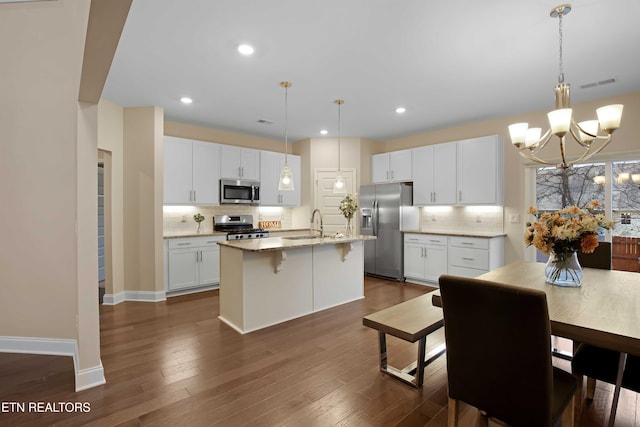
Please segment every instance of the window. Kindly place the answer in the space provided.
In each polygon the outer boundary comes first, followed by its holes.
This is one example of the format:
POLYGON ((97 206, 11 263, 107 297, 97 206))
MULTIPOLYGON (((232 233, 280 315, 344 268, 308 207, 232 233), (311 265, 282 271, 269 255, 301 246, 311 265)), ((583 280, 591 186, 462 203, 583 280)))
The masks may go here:
MULTIPOLYGON (((640 271, 640 160, 626 160, 622 161, 603 162, 575 165, 570 168, 541 167, 536 169, 536 205, 540 211, 554 211, 570 205, 584 206, 592 199, 598 200, 603 205, 603 211, 613 219, 616 225, 612 231, 612 260, 614 269, 633 271, 640 271)), ((536 258, 539 262, 546 261, 546 256, 538 252, 536 258)), ((605 240, 604 232, 599 235, 599 240, 605 240)))

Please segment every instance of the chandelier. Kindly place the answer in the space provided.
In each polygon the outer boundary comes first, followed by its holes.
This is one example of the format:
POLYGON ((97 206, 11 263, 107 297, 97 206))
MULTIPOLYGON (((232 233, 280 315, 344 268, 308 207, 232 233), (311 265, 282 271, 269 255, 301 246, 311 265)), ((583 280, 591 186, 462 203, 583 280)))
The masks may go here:
POLYGON ((279 85, 285 89, 285 121, 284 125, 285 131, 285 159, 284 164, 280 172, 280 176, 278 188, 279 191, 290 191, 294 190, 293 176, 291 171, 288 165, 288 144, 287 121, 288 99, 288 88, 293 85, 289 82, 281 82, 279 85))
POLYGON ((599 152, 611 141, 613 132, 620 127, 623 105, 619 104, 601 107, 596 110, 598 120, 590 120, 577 123, 572 116, 572 110, 570 106, 570 85, 564 82, 562 47, 562 18, 571 11, 571 5, 563 4, 552 9, 549 15, 553 18, 558 18, 559 26, 559 68, 558 83, 555 87, 555 110, 548 113, 548 118, 550 127, 541 137, 541 128, 529 128, 527 123, 517 123, 509 126, 509 131, 512 143, 523 157, 535 162, 547 165, 554 165, 565 169, 577 163, 588 159, 599 152), (538 155, 555 134, 559 139, 560 162, 544 160, 538 155), (566 138, 569 134, 581 148, 581 154, 571 160, 567 159, 566 146, 566 138))
POLYGON ((342 173, 340 164, 341 148, 341 106, 345 102, 342 100, 335 100, 334 103, 338 105, 338 165, 336 177, 334 181, 333 190, 333 194, 341 194, 346 192, 346 182, 345 178, 342 173))

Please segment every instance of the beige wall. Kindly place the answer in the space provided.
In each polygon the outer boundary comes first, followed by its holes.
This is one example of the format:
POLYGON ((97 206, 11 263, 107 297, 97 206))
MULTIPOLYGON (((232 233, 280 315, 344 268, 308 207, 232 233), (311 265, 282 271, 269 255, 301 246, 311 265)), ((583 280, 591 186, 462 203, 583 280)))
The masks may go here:
POLYGON ((123 136, 124 150, 124 172, 123 176, 124 192, 124 248, 125 260, 124 264, 125 286, 126 290, 155 292, 164 290, 163 263, 162 203, 163 173, 163 109, 152 107, 124 108, 123 136))
MULTIPOLYGON (((164 135, 190 139, 213 142, 224 144, 277 152, 284 152, 284 139, 280 140, 276 140, 220 130, 175 122, 167 121, 164 124, 164 135)), ((291 143, 288 150, 293 148, 291 143)))
POLYGON ((105 288, 106 294, 116 294, 125 291, 124 278, 124 234, 123 175, 124 171, 123 144, 124 109, 117 105, 106 100, 102 99, 98 106, 98 148, 106 152, 104 157, 105 169, 105 288))
POLYGON ((97 271, 97 209, 96 205, 97 171, 96 112, 94 106, 77 102, 90 1, 81 1, 3 4, 0 19, 2 66, 0 116, 0 191, 3 207, 0 211, 0 234, 4 243, 0 248, 0 283, 3 291, 0 300, 0 336, 77 340, 79 358, 76 366, 81 370, 99 365, 99 347, 96 275, 97 271))
MULTIPOLYGON (((504 141, 505 179, 504 230, 507 235, 505 250, 505 264, 524 258, 524 247, 522 239, 524 228, 524 223, 527 219, 526 211, 528 207, 525 197, 525 161, 511 145, 507 128, 509 124, 520 122, 529 122, 531 126, 547 127, 546 110, 519 115, 500 118, 411 136, 387 141, 382 144, 380 152, 391 151, 485 135, 498 134, 502 136, 504 141), (520 223, 509 223, 510 214, 520 214, 520 223)), ((604 105, 618 103, 624 104, 622 127, 614 133, 614 140, 600 153, 608 158, 616 154, 634 152, 640 154, 640 143, 637 136, 640 132, 640 123, 637 119, 640 115, 640 91, 629 94, 607 98, 591 102, 573 104, 574 116, 580 120, 596 118, 595 109, 604 105)), ((557 146, 550 142, 548 149, 557 150, 557 146)))

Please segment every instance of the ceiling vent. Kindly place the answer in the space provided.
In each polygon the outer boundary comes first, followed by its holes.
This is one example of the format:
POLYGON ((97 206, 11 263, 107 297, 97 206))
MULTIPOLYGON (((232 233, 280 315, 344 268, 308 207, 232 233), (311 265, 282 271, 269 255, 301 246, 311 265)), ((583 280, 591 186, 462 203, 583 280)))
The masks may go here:
POLYGON ((273 122, 265 119, 259 119, 257 122, 258 124, 269 125, 273 124, 273 122))
POLYGON ((581 85, 580 88, 583 89, 593 88, 593 87, 606 85, 611 84, 616 82, 616 78, 611 78, 609 79, 603 80, 595 82, 593 82, 581 85))

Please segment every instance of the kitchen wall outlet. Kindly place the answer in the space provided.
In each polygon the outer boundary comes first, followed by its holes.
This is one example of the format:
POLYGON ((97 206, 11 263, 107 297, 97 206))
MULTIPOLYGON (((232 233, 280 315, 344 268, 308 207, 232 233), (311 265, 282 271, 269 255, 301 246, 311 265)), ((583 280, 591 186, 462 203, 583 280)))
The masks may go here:
POLYGON ((436 221, 436 215, 433 215, 431 220, 434 221, 436 221))
POLYGON ((183 223, 187 222, 187 217, 186 215, 182 215, 181 220, 180 222, 183 223))
POLYGON ((520 215, 518 214, 511 214, 509 218, 510 223, 519 223, 520 221, 520 215))
POLYGON ((481 220, 481 216, 478 215, 476 218, 476 223, 480 223, 482 222, 481 220))

